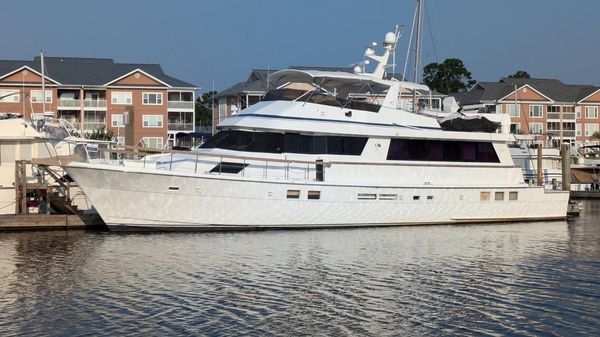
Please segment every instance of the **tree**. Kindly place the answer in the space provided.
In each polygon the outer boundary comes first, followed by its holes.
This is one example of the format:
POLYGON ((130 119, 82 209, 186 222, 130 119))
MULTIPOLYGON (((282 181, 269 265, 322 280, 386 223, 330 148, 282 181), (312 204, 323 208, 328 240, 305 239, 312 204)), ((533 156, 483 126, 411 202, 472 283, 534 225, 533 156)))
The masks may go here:
POLYGON ((592 140, 593 139, 600 139, 600 132, 596 131, 591 135, 592 140))
POLYGON ((508 76, 510 78, 531 78, 531 77, 526 71, 522 70, 519 70, 515 72, 516 73, 508 76))
POLYGON ((468 90, 468 89, 477 82, 471 78, 471 73, 466 68, 462 60, 455 58, 450 58, 440 63, 430 63, 424 67, 424 83, 430 87, 430 89, 446 94, 450 94, 468 90))
POLYGON ((102 128, 95 130, 94 129, 91 133, 87 132, 85 134, 85 138, 89 139, 98 140, 103 140, 110 141, 114 139, 114 132, 111 130, 107 129, 103 126, 102 128))
POLYGON ((213 97, 218 93, 215 91, 209 91, 196 98, 195 107, 195 125, 210 126, 212 125, 212 117, 213 101, 213 97))

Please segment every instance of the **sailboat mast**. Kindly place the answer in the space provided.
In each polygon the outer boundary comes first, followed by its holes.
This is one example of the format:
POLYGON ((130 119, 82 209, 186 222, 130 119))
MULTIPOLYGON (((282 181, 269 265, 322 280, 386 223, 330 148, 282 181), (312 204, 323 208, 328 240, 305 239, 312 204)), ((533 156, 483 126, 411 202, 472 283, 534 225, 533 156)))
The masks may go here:
POLYGON ((40 50, 41 64, 42 85, 42 114, 45 113, 46 109, 46 99, 45 82, 45 78, 44 59, 44 55, 42 50, 40 50))
MULTIPOLYGON (((415 54, 413 80, 414 83, 419 83, 419 72, 420 60, 421 38, 422 20, 422 16, 423 0, 417 0, 416 15, 415 14, 416 22, 415 49, 415 54)), ((413 89, 413 112, 417 112, 417 95, 416 90, 413 89)))

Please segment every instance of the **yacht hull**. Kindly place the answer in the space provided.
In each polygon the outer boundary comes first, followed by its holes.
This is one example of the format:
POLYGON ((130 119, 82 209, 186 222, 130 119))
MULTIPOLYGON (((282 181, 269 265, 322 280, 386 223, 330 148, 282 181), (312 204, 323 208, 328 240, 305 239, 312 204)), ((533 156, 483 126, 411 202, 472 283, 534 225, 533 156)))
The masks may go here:
POLYGON ((207 174, 196 175, 157 170, 136 171, 123 167, 77 163, 66 167, 67 172, 76 180, 111 230, 167 230, 171 231, 293 229, 403 225, 445 224, 527 221, 563 219, 566 215, 569 193, 560 191, 546 191, 542 188, 523 186, 506 187, 496 186, 462 187, 440 186, 365 186, 319 182, 298 182, 251 179, 238 176, 207 174), (496 192, 502 195, 502 200, 496 200, 496 192), (309 199, 309 191, 313 198, 318 194, 318 199, 309 199), (516 200, 510 200, 511 191, 516 200))

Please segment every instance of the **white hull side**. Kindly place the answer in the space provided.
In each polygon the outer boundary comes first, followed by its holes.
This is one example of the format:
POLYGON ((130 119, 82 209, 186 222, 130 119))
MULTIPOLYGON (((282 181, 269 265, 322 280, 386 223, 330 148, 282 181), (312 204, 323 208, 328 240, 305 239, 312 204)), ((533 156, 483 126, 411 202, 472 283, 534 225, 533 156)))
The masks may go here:
POLYGON ((82 188, 106 223, 113 229, 139 228, 176 230, 193 229, 313 228, 318 227, 385 225, 403 225, 558 219, 566 217, 568 192, 544 192, 543 188, 520 187, 504 188, 490 186, 463 188, 425 186, 367 187, 329 184, 312 182, 300 183, 251 180, 235 177, 208 175, 180 175, 156 170, 143 172, 129 172, 122 167, 98 168, 83 164, 65 168, 82 188), (300 199, 287 199, 287 190, 300 190, 300 199), (357 200, 358 194, 377 194, 377 200, 357 200), (307 200, 308 191, 320 191, 320 200, 307 200), (505 201, 494 201, 494 192, 505 192, 505 201), (382 194, 397 194, 397 200, 379 200, 382 194), (481 191, 490 192, 491 201, 480 201, 481 191), (510 191, 518 193, 518 200, 507 200, 510 191))

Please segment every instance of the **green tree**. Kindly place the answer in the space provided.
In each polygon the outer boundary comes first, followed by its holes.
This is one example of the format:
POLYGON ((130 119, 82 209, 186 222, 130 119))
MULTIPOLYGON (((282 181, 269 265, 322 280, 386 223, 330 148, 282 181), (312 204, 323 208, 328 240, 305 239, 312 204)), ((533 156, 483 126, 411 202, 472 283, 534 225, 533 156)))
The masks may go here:
POLYGON ((462 60, 455 58, 449 58, 440 63, 430 63, 424 67, 424 83, 430 87, 430 89, 446 94, 450 94, 468 90, 468 89, 477 82, 471 78, 471 73, 466 68, 462 60))
POLYGON ((600 139, 600 132, 596 131, 591 135, 592 140, 593 139, 600 139))
POLYGON ((218 93, 215 91, 208 91, 210 92, 203 93, 202 96, 196 98, 195 107, 195 125, 210 126, 212 125, 212 117, 213 101, 213 97, 218 93))
POLYGON ((510 78, 531 78, 531 77, 526 71, 522 70, 518 70, 514 74, 507 76, 510 78))
POLYGON ((85 138, 89 139, 110 141, 114 139, 114 132, 111 130, 107 129, 103 126, 102 128, 88 132, 85 133, 85 138))

